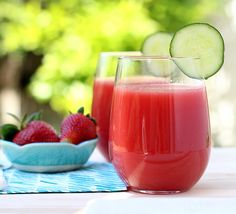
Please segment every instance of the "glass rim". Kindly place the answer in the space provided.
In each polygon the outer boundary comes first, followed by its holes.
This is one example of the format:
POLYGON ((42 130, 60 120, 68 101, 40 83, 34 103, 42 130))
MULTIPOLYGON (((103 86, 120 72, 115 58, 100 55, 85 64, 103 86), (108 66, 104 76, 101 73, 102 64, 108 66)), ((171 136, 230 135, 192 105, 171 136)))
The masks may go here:
POLYGON ((127 56, 131 56, 133 54, 134 56, 138 56, 140 55, 136 55, 140 53, 141 54, 143 53, 140 51, 113 51, 115 52, 111 51, 106 51, 108 52, 104 51, 106 52, 100 52, 100 55, 103 56, 115 56, 122 57, 122 55, 127 56))
POLYGON ((182 60, 180 59, 187 60, 198 60, 201 58, 197 57, 177 57, 165 56, 149 55, 140 55, 142 56, 138 55, 134 55, 130 56, 121 56, 120 55, 119 60, 126 59, 135 60, 139 61, 138 60, 142 61, 147 60, 182 60))

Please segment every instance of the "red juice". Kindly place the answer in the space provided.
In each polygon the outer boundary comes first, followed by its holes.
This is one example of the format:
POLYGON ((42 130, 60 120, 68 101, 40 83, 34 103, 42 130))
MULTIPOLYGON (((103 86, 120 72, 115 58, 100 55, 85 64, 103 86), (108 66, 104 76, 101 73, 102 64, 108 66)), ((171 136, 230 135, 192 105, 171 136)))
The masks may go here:
POLYGON ((210 126, 206 90, 204 84, 187 85, 174 83, 158 82, 142 83, 130 83, 117 85, 114 90, 113 96, 112 118, 110 132, 110 141, 112 157, 112 161, 119 174, 131 189, 138 191, 146 190, 155 191, 172 191, 176 192, 188 190, 197 182, 203 173, 207 165, 210 151, 210 126))
POLYGON ((92 112, 92 116, 96 119, 97 125, 97 131, 99 140, 98 144, 98 148, 107 160, 109 160, 108 147, 109 129, 110 113, 112 98, 114 82, 114 78, 110 77, 112 78, 96 78, 94 82, 93 95, 92 112))

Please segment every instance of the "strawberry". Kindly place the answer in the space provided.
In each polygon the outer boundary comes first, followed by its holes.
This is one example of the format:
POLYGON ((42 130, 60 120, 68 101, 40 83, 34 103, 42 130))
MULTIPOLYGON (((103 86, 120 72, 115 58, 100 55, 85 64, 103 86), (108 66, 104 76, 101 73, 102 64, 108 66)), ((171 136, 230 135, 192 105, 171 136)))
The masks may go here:
POLYGON ((33 121, 29 123, 28 123, 26 127, 22 130, 20 131, 14 136, 13 141, 14 142, 19 145, 23 145, 36 142, 59 142, 60 140, 55 131, 51 125, 43 121, 33 121))
POLYGON ((12 141, 19 145, 23 145, 36 142, 59 142, 60 140, 56 133, 56 132, 53 127, 49 124, 41 120, 41 114, 39 111, 38 113, 34 113, 29 116, 25 115, 22 120, 11 114, 10 115, 14 117, 20 124, 19 128, 15 125, 11 124, 6 124, 1 127, 1 132, 3 139, 10 141, 12 141))
POLYGON ((83 107, 79 109, 77 113, 73 114, 71 114, 65 118, 61 124, 61 142, 68 142, 74 144, 78 144, 81 142, 88 140, 93 139, 97 137, 96 132, 96 124, 93 118, 92 119, 89 115, 85 116, 84 113, 84 109, 83 107))

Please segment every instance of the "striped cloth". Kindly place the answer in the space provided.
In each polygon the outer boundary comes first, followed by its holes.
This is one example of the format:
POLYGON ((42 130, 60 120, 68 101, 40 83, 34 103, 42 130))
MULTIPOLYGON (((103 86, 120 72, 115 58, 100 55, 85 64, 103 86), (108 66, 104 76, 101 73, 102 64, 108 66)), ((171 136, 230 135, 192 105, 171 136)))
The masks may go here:
POLYGON ((83 192, 108 192, 123 191, 127 190, 125 185, 121 179, 120 179, 111 163, 99 162, 88 162, 84 167, 78 170, 60 173, 33 173, 20 171, 13 168, 7 169, 3 171, 4 176, 7 182, 7 186, 4 190, 0 190, 0 194, 21 193, 58 193, 83 192))

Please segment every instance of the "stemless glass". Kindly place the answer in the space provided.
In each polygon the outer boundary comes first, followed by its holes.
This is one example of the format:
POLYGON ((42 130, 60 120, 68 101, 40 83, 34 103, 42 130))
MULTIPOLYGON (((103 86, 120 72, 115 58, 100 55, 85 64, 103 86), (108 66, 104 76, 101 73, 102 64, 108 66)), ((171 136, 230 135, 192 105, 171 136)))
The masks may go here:
POLYGON ((208 105, 206 90, 204 80, 193 79, 184 74, 179 68, 182 66, 188 67, 192 72, 196 69, 197 73, 197 59, 189 58, 162 58, 151 56, 133 56, 129 57, 121 57, 119 60, 113 94, 113 98, 111 114, 109 143, 110 147, 111 159, 118 173, 127 185, 130 190, 144 193, 155 194, 168 194, 181 192, 189 190, 201 177, 208 163, 210 151, 211 139, 208 105))
POLYGON ((99 141, 98 144, 98 148, 105 158, 109 161, 108 148, 109 126, 110 115, 110 111, 112 99, 113 89, 118 58, 122 56, 141 55, 141 52, 102 52, 100 55, 96 71, 93 90, 92 112, 92 116, 96 119, 98 129, 97 129, 99 141))

